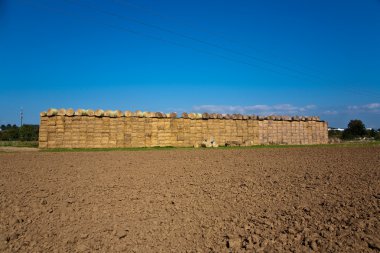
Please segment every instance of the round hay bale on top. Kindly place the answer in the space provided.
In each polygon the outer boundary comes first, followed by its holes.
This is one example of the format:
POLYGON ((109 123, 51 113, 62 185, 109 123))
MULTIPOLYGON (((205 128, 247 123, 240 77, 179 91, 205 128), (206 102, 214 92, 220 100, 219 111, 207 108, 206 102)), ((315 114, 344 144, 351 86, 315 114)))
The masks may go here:
POLYGON ((196 117, 195 113, 189 113, 188 116, 188 118, 193 119, 197 118, 196 117))
POLYGON ((177 113, 175 112, 173 112, 169 114, 170 116, 170 118, 177 118, 177 113))
POLYGON ((69 117, 74 116, 75 112, 74 109, 70 108, 66 110, 66 116, 71 116, 69 117))
POLYGON ((185 112, 183 112, 181 116, 183 116, 181 117, 185 119, 189 118, 189 115, 185 112))
POLYGON ((82 109, 78 109, 75 111, 75 115, 77 116, 81 116, 85 114, 84 111, 86 110, 82 109))
POLYGON ((202 114, 202 119, 209 119, 210 117, 210 115, 206 112, 202 114))
POLYGON ((122 111, 118 110, 115 111, 116 117, 123 117, 124 115, 124 113, 122 111))
POLYGON ((61 116, 65 116, 66 114, 66 110, 62 108, 58 110, 57 115, 61 116))
POLYGON ((138 117, 143 117, 143 114, 141 110, 136 110, 135 112, 135 116, 138 117))
POLYGON ((106 110, 104 113, 104 117, 110 117, 110 116, 112 112, 112 110, 106 110))
POLYGON ((44 112, 40 112, 40 117, 44 117, 47 116, 47 112, 43 111, 44 112))
POLYGON ((58 111, 58 110, 54 108, 50 108, 49 110, 48 108, 47 115, 48 116, 53 116, 57 115, 58 111))
POLYGON ((127 117, 131 117, 132 116, 132 112, 128 110, 127 109, 124 113, 124 116, 127 117))
POLYGON ((95 113, 94 112, 92 109, 88 109, 87 112, 87 116, 91 116, 90 117, 94 116, 95 113))
POLYGON ((101 117, 104 116, 104 111, 100 109, 97 109, 95 112, 95 116, 97 117, 101 117))

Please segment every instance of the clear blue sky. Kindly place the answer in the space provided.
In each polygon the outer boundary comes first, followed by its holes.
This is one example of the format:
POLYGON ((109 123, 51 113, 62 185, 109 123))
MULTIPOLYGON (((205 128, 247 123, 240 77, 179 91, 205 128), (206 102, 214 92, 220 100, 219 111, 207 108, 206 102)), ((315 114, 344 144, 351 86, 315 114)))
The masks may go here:
POLYGON ((0 0, 0 124, 14 123, 19 124, 19 111, 22 106, 25 114, 24 123, 39 123, 39 112, 51 108, 90 108, 175 112, 204 111, 226 113, 297 115, 318 115, 332 126, 345 127, 350 119, 359 118, 369 127, 380 128, 380 0, 351 1, 303 0, 270 0, 266 1, 236 0, 191 1, 115 0, 102 1, 76 0, 0 0))

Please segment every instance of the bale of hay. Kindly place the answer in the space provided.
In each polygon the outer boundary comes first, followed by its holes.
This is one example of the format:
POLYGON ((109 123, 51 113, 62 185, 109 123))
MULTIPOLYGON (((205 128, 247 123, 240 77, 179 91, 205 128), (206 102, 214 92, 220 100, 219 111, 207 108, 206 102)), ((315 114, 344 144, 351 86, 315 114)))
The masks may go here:
POLYGON ((197 113, 196 115, 196 119, 202 119, 202 114, 201 113, 197 113))
POLYGON ((177 113, 175 112, 173 112, 169 114, 170 118, 177 118, 177 113))
POLYGON ((48 108, 47 115, 48 117, 57 115, 58 111, 58 110, 54 108, 50 108, 49 110, 48 108))
POLYGON ((211 116, 206 112, 202 113, 202 119, 207 119, 211 116))
POLYGON ((111 110, 108 111, 108 116, 111 118, 116 118, 117 116, 117 111, 111 110))
POLYGON ((127 109, 124 113, 124 116, 127 117, 131 117, 132 116, 132 112, 128 110, 127 109))
POLYGON ((143 117, 143 114, 141 110, 136 110, 135 113, 135 117, 143 117))
POLYGON ((70 108, 66 110, 66 116, 72 117, 72 115, 73 117, 75 113, 74 109, 70 108))
POLYGON ((122 111, 118 110, 115 111, 116 117, 123 117, 124 115, 124 113, 122 111))
POLYGON ((217 119, 217 114, 215 113, 211 113, 213 114, 209 114, 211 120, 212 119, 217 119))
POLYGON ((112 110, 107 110, 105 111, 104 112, 104 117, 110 117, 110 116, 112 112, 112 110))
POLYGON ((40 117, 44 117, 47 116, 47 112, 43 111, 44 112, 40 112, 40 117))
POLYGON ((66 114, 66 110, 62 108, 58 110, 57 115, 60 116, 65 116, 66 114))
POLYGON ((75 111, 75 115, 78 116, 85 116, 86 114, 86 110, 82 109, 78 109, 75 111))
POLYGON ((97 109, 95 112, 95 116, 97 117, 101 117, 104 116, 104 111, 100 109, 97 109))
POLYGON ((87 116, 90 116, 91 117, 95 115, 95 112, 91 109, 86 110, 87 112, 87 116))
POLYGON ((187 119, 189 118, 188 114, 185 112, 184 112, 181 114, 182 118, 187 119))

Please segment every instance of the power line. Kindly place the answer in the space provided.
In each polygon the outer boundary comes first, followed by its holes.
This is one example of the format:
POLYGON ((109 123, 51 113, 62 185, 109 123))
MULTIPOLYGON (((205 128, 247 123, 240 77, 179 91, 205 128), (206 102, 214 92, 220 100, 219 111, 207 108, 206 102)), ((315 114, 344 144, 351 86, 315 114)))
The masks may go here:
MULTIPOLYGON (((250 66, 254 68, 258 68, 266 71, 295 78, 313 81, 315 81, 311 79, 306 77, 302 77, 294 75, 287 73, 281 72, 248 62, 232 58, 219 54, 205 50, 194 47, 180 43, 160 37, 144 33, 139 32, 134 30, 119 26, 109 24, 92 19, 84 19, 83 16, 71 13, 65 12, 67 11, 58 10, 49 6, 43 5, 36 5, 38 4, 28 2, 30 5, 38 8, 41 7, 52 10, 59 13, 67 16, 74 17, 84 20, 91 23, 96 22, 104 26, 133 34, 139 36, 145 37, 151 39, 157 40, 163 42, 180 47, 189 49, 205 54, 213 56, 232 62, 246 65, 250 66)), ((25 1, 27 0, 22 0, 25 1)))
MULTIPOLYGON (((183 22, 183 20, 179 20, 179 19, 172 16, 163 15, 160 13, 151 8, 144 6, 143 5, 134 3, 128 0, 111 0, 115 3, 118 3, 124 6, 131 6, 147 12, 155 16, 168 20, 175 20, 176 22, 180 22, 185 25, 190 26, 189 23, 183 22)), ((221 38, 227 41, 235 43, 240 43, 241 45, 241 41, 234 40, 228 37, 222 35, 206 28, 198 26, 197 29, 200 29, 209 34, 213 35, 213 36, 221 38)), ((380 93, 369 91, 362 90, 358 91, 353 89, 348 88, 351 92, 365 94, 373 96, 374 95, 378 98, 380 98, 380 93)), ((313 69, 313 70, 318 72, 321 73, 321 71, 319 71, 314 68, 300 64, 290 60, 286 60, 289 62, 293 64, 295 64, 301 67, 313 69)), ((337 81, 333 79, 328 77, 326 78, 322 78, 317 76, 319 79, 323 79, 328 80, 334 83, 338 83, 337 81)), ((258 49, 246 44, 244 44, 244 46, 253 49, 258 50, 258 49)))
MULTIPOLYGON (((135 4, 128 0, 111 0, 115 3, 118 3, 124 6, 131 6, 149 13, 152 15, 168 20, 174 20, 178 23, 179 22, 189 27, 194 25, 179 19, 172 16, 170 16, 164 15, 158 12, 151 8, 144 6, 140 4, 135 4)), ((243 41, 233 39, 229 37, 224 36, 219 33, 216 33, 215 31, 205 28, 206 27, 197 26, 197 30, 201 30, 215 37, 217 37, 236 44, 237 43, 247 48, 253 49, 258 51, 262 51, 262 49, 259 49, 245 43, 240 43, 243 41)), ((294 64, 300 67, 312 70, 321 73, 321 71, 317 70, 313 67, 298 63, 293 60, 287 59, 282 58, 284 57, 280 57, 284 60, 292 64, 294 64)), ((278 58, 279 56, 272 53, 270 54, 278 58)))
POLYGON ((289 67, 285 66, 281 64, 274 63, 267 60, 263 59, 240 52, 233 49, 227 48, 218 44, 213 43, 200 39, 172 30, 153 24, 147 23, 147 22, 132 18, 112 12, 99 8, 94 5, 85 4, 78 1, 64 0, 64 1, 79 5, 88 8, 95 10, 101 13, 119 18, 152 28, 165 32, 187 39, 219 49, 223 50, 236 55, 246 57, 256 61, 260 62, 280 68, 288 71, 307 76, 314 78, 317 78, 323 81, 327 81, 326 80, 318 76, 311 74, 289 67))
MULTIPOLYGON (((304 79, 314 82, 316 81, 305 76, 301 77, 287 73, 281 72, 271 69, 255 64, 237 59, 236 59, 212 52, 184 44, 180 43, 160 37, 144 33, 139 32, 134 30, 119 26, 109 24, 92 19, 83 19, 83 16, 71 13, 66 12, 61 10, 58 10, 45 5, 42 5, 43 8, 52 10, 61 14, 81 19, 91 23, 96 22, 104 26, 133 34, 139 36, 160 41, 180 47, 189 49, 205 54, 213 56, 232 62, 247 65, 254 68, 258 68, 266 71, 282 75, 285 75, 293 78, 304 79)), ((41 5, 36 5, 35 3, 31 3, 27 1, 28 3, 35 7, 41 7, 41 5)), ((352 93, 358 94, 359 92, 356 90, 351 90, 352 93)), ((348 92, 349 89, 345 88, 342 92, 348 92)), ((107 14, 108 15, 115 16, 115 13, 107 14)), ((374 95, 372 91, 369 95, 374 95)), ((63 0, 69 2, 71 1, 63 0)))

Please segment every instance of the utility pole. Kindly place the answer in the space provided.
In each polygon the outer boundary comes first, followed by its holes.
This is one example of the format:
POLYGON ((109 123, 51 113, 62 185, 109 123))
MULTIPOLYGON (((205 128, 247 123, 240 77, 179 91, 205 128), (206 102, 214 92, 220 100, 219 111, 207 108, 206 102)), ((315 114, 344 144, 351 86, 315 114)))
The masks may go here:
POLYGON ((23 109, 21 106, 20 117, 20 126, 23 126, 23 109))

